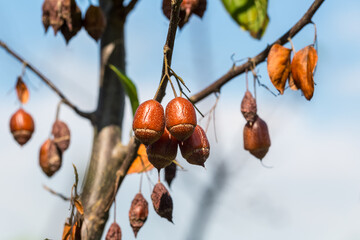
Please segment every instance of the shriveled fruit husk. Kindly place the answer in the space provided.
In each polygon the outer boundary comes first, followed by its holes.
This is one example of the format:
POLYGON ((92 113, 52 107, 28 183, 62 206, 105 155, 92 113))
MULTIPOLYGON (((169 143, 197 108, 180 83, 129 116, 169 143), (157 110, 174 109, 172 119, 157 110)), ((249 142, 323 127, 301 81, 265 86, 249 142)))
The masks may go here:
POLYGON ((40 165, 44 173, 49 177, 51 177, 54 173, 58 171, 61 166, 62 160, 61 152, 57 147, 53 140, 49 139, 47 139, 41 147, 40 149, 39 160, 40 165))
POLYGON ((75 0, 64 0, 63 4, 63 11, 64 23, 61 27, 61 32, 67 43, 71 40, 71 38, 75 36, 80 30, 82 26, 81 10, 80 9, 76 4, 75 0))
POLYGON ((164 176, 165 174, 165 179, 169 187, 170 187, 172 182, 176 176, 177 166, 173 161, 171 164, 166 167, 165 166, 164 176))
POLYGON ((133 200, 129 211, 129 218, 130 224, 133 230, 135 237, 137 237, 137 234, 141 227, 143 226, 147 219, 148 215, 148 203, 141 193, 138 193, 133 200))
POLYGON ((256 119, 257 117, 257 106, 255 98, 254 98, 250 92, 250 91, 246 90, 245 94, 241 103, 241 111, 243 115, 247 122, 250 122, 251 125, 256 119))
POLYGON ((89 35, 96 41, 100 39, 104 32, 106 27, 106 18, 103 12, 100 7, 91 5, 87 10, 85 15, 84 22, 84 26, 89 35))
POLYGON ((155 186, 151 195, 152 202, 155 210, 158 215, 162 217, 167 219, 168 221, 172 222, 172 218, 173 204, 172 199, 168 191, 165 186, 161 183, 160 182, 155 185, 155 186))
POLYGON ((54 122, 52 129, 52 133, 54 137, 54 141, 57 146, 61 151, 62 153, 69 147, 70 141, 70 131, 66 123, 65 123, 62 121, 58 120, 54 122))
POLYGON ((122 236, 121 229, 119 225, 115 222, 113 223, 112 223, 108 231, 105 239, 108 240, 121 240, 122 236))

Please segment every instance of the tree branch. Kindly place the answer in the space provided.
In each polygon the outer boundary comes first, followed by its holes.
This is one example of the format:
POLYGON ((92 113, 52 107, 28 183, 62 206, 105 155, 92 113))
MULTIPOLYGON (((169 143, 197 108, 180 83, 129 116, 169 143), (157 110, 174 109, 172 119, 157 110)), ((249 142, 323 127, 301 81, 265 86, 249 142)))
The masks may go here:
POLYGON ((125 14, 127 15, 132 11, 136 4, 137 4, 138 0, 131 0, 125 8, 125 14))
POLYGON ((292 38, 303 28, 308 24, 313 22, 311 20, 313 16, 318 9, 325 0, 315 0, 313 3, 304 15, 294 26, 278 39, 270 45, 267 46, 264 50, 254 57, 250 59, 245 63, 239 66, 232 68, 225 74, 207 87, 202 90, 191 97, 190 100, 195 103, 200 101, 211 94, 215 92, 219 92, 222 86, 227 83, 235 77, 247 71, 249 71, 255 66, 265 61, 268 55, 270 49, 275 43, 283 45, 288 42, 288 38, 292 38))
POLYGON ((60 90, 46 77, 38 70, 21 57, 7 46, 5 43, 0 40, 0 46, 4 49, 11 55, 19 61, 24 64, 33 72, 51 89, 63 100, 63 103, 67 105, 72 109, 79 115, 82 117, 89 119, 93 124, 95 120, 95 115, 92 113, 80 111, 74 104, 70 102, 60 90))

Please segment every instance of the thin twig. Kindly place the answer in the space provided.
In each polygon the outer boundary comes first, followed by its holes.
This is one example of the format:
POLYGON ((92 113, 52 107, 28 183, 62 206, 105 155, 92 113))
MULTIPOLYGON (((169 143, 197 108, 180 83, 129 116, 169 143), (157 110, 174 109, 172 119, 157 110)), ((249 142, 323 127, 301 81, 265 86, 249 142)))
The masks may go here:
POLYGON ((95 116, 93 113, 85 112, 80 110, 71 102, 65 96, 53 83, 38 70, 32 65, 21 57, 11 49, 3 42, 0 39, 0 46, 4 49, 11 55, 26 66, 29 69, 33 72, 51 89, 63 100, 63 102, 76 112, 79 116, 89 119, 93 124, 95 120, 95 116))
MULTIPOLYGON (((257 65, 265 61, 272 45, 277 44, 283 45, 287 43, 289 37, 292 38, 308 24, 312 22, 311 20, 313 16, 318 9, 325 0, 315 0, 308 10, 298 22, 294 26, 278 39, 270 45, 269 45, 261 52, 257 55, 255 57, 251 58, 253 62, 257 65)), ((191 101, 195 103, 200 101, 208 96, 214 92, 219 91, 223 85, 227 83, 235 77, 243 73, 247 70, 251 69, 252 65, 251 61, 247 61, 247 62, 243 64, 236 67, 232 67, 229 71, 217 80, 210 85, 191 97, 191 101)))
POLYGON ((43 185, 43 188, 52 194, 57 196, 64 200, 65 201, 69 201, 72 199, 68 197, 67 197, 64 195, 53 190, 45 185, 43 185))

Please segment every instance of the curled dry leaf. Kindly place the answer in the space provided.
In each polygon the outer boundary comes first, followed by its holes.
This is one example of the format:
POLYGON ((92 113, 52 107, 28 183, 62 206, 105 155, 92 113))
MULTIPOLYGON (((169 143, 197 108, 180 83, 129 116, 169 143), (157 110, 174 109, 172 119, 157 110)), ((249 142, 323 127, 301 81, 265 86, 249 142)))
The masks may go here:
POLYGON ((254 98, 250 92, 251 91, 246 91, 241 103, 241 111, 243 115, 247 122, 250 122, 251 125, 256 119, 257 117, 257 106, 255 98, 254 98))
POLYGON ((101 8, 96 6, 90 5, 86 12, 84 20, 84 26, 89 35, 96 41, 98 41, 104 33, 106 25, 106 18, 101 8))
POLYGON ((105 239, 108 240, 121 240, 122 236, 121 229, 119 225, 115 222, 113 223, 112 223, 108 231, 105 239))
POLYGON ((84 209, 80 199, 78 198, 77 197, 74 201, 74 204, 78 212, 82 215, 84 214, 84 209))
POLYGON ((63 231, 62 240, 81 240, 81 225, 78 221, 73 224, 72 229, 71 230, 71 226, 69 222, 69 219, 66 220, 63 231))
POLYGON ((137 151, 138 156, 134 161, 130 167, 127 173, 128 174, 137 173, 141 173, 149 171, 155 167, 149 162, 146 151, 146 148, 144 144, 142 144, 139 146, 138 153, 137 151))
POLYGON ((129 212, 129 220, 135 236, 136 237, 138 232, 142 226, 143 226, 147 219, 148 215, 148 203, 141 193, 138 193, 134 198, 131 205, 129 212))
POLYGON ((25 144, 31 137, 34 131, 35 127, 35 125, 33 119, 29 113, 25 112, 21 107, 18 111, 13 114, 10 120, 10 130, 14 138, 21 146, 25 144))
POLYGON ((282 94, 283 94, 286 82, 289 77, 289 75, 291 71, 291 63, 290 58, 291 54, 291 50, 278 44, 274 44, 271 48, 268 55, 267 60, 267 67, 269 76, 271 81, 277 90, 282 94))
MULTIPOLYGON (((181 29, 184 25, 184 24, 188 22, 189 18, 192 14, 193 13, 197 15, 201 18, 202 18, 206 9, 207 1, 205 0, 183 0, 180 6, 180 11, 179 15, 180 19, 179 26, 181 29)), ((170 19, 171 11, 171 0, 163 0, 163 5, 162 7, 164 15, 169 19, 170 19)))
POLYGON ((61 166, 62 159, 61 152, 56 145, 53 140, 49 139, 47 139, 41 147, 40 149, 39 160, 40 165, 44 173, 49 177, 51 177, 54 173, 58 171, 61 166))
POLYGON ((248 122, 245 126, 243 132, 244 149, 247 150, 253 155, 257 158, 261 160, 266 154, 271 144, 268 128, 266 123, 259 117, 258 116, 256 120, 252 125, 248 122))
POLYGON ((66 123, 63 122, 59 120, 56 120, 53 125, 52 128, 52 133, 54 137, 54 142, 61 151, 62 153, 69 147, 70 141, 70 131, 66 123))
POLYGON ((155 186, 151 195, 152 202, 155 210, 158 215, 164 218, 168 219, 168 221, 172 222, 172 218, 173 204, 172 199, 168 191, 165 186, 161 183, 160 182, 155 185, 155 186))
POLYGON ((316 50, 312 46, 308 46, 295 53, 291 65, 291 70, 293 79, 295 84, 297 88, 301 89, 304 95, 307 100, 311 100, 314 90, 314 84, 313 75, 317 62, 318 58, 316 50))
POLYGON ((165 167, 164 176, 165 174, 165 179, 167 183, 169 186, 170 187, 172 182, 176 176, 177 166, 173 161, 169 166, 165 167))
POLYGON ((26 85, 23 81, 21 76, 19 76, 17 80, 16 86, 16 90, 19 101, 23 104, 27 103, 29 99, 29 91, 26 85))

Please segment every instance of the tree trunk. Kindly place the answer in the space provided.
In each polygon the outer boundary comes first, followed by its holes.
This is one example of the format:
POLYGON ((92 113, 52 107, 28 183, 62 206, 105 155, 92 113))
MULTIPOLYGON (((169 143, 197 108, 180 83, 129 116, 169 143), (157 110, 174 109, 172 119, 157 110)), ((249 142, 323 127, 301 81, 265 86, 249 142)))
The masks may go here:
POLYGON ((82 227, 82 239, 100 239, 108 218, 108 210, 112 203, 116 178, 116 171, 120 166, 125 156, 124 157, 114 156, 114 149, 116 145, 121 144, 121 128, 124 111, 124 102, 125 100, 124 91, 119 80, 112 70, 108 68, 108 64, 113 64, 125 73, 125 61, 124 28, 125 16, 121 1, 114 2, 107 0, 102 0, 100 5, 107 17, 107 26, 101 41, 101 50, 100 81, 98 103, 96 114, 96 122, 94 126, 94 136, 92 154, 89 167, 84 182, 81 198, 84 208, 84 221, 82 227))

